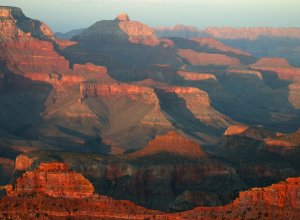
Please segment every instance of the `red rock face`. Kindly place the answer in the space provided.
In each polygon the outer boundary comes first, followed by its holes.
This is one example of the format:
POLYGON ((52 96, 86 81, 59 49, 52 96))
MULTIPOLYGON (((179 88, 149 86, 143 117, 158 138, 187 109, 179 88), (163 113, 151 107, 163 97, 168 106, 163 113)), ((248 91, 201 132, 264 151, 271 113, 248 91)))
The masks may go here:
POLYGON ((242 28, 233 28, 229 27, 223 28, 218 28, 212 27, 206 29, 205 32, 212 36, 216 38, 229 39, 243 39, 254 40, 261 36, 281 37, 296 38, 300 38, 300 29, 298 28, 271 28, 267 27, 255 28, 250 28, 246 27, 242 28))
POLYGON ((216 49, 220 51, 226 52, 230 52, 238 55, 251 56, 251 54, 235 48, 225 45, 219 41, 215 39, 211 38, 193 38, 192 40, 198 43, 200 46, 205 47, 216 49))
POLYGON ((27 219, 37 214, 48 219, 56 218, 58 216, 67 218, 68 217, 84 219, 96 218, 113 219, 117 218, 128 219, 142 219, 149 218, 165 220, 178 219, 178 220, 191 219, 275 219, 284 220, 288 219, 295 220, 300 218, 300 182, 299 178, 290 178, 285 181, 268 187, 260 188, 256 188, 240 193, 239 197, 233 202, 226 206, 210 207, 199 207, 189 211, 171 214, 148 210, 126 201, 117 201, 106 197, 95 195, 95 196, 80 200, 69 197, 54 198, 50 197, 37 195, 33 197, 16 197, 14 196, 6 197, 0 200, 0 218, 6 217, 27 219))
POLYGON ((285 181, 268 187, 260 188, 256 188, 240 193, 239 197, 232 203, 226 206, 221 207, 205 208, 200 207, 193 210, 181 213, 170 215, 168 216, 178 217, 178 219, 282 219, 280 220, 289 219, 299 219, 300 215, 300 178, 290 178, 285 181))
POLYGON ((243 66, 237 58, 230 57, 225 55, 219 54, 200 53, 190 49, 181 49, 179 50, 178 51, 178 55, 184 59, 186 59, 190 64, 195 65, 205 66, 209 65, 228 66, 243 66))
POLYGON ((52 163, 42 164, 34 171, 27 171, 22 177, 18 179, 12 191, 8 191, 9 196, 19 195, 42 194, 53 197, 62 197, 81 198, 88 197, 92 195, 94 191, 92 184, 81 175, 75 172, 69 170, 66 164, 61 163, 53 162, 52 163))
POLYGON ((147 26, 139 22, 134 21, 130 21, 128 14, 120 14, 115 20, 109 21, 100 21, 96 23, 81 33, 78 37, 79 41, 86 40, 95 40, 103 38, 107 39, 112 38, 122 40, 127 40, 132 43, 137 44, 143 44, 149 46, 156 46, 161 42, 156 36, 154 30, 147 26))
POLYGON ((69 62, 55 52, 52 43, 45 41, 38 40, 31 37, 21 37, 16 39, 5 41, 1 46, 1 59, 5 59, 7 62, 7 67, 12 71, 17 73, 38 72, 51 73, 55 73, 55 71, 68 71, 69 62))
POLYGON ((119 99, 123 97, 127 97, 133 101, 138 100, 140 100, 147 104, 151 104, 155 102, 156 101, 156 97, 154 93, 153 89, 145 87, 138 86, 127 84, 114 83, 112 84, 106 84, 98 83, 100 84, 88 83, 83 83, 85 84, 81 84, 81 93, 83 97, 93 97, 98 96, 102 97, 107 98, 119 99))
POLYGON ((243 134, 244 132, 248 130, 249 126, 245 125, 234 125, 230 126, 225 132, 224 135, 236 135, 243 134))
POLYGON ((287 60, 280 58, 262 58, 254 64, 250 66, 255 69, 268 71, 272 71, 276 73, 280 79, 287 80, 295 81, 299 82, 300 80, 300 68, 297 68, 290 65, 287 60))
POLYGON ((262 128, 247 126, 249 125, 232 125, 225 131, 224 136, 242 136, 252 138, 258 140, 264 140, 265 138, 274 137, 278 134, 275 133, 262 128))
POLYGON ((15 167, 16 170, 20 170, 25 171, 29 170, 29 169, 31 166, 33 162, 34 161, 30 158, 24 155, 21 155, 16 158, 15 167))
POLYGON ((162 113, 161 110, 159 101, 154 91, 154 89, 146 87, 135 85, 129 84, 125 84, 114 82, 110 82, 106 83, 80 83, 80 96, 82 101, 87 98, 98 97, 106 100, 113 101, 111 100, 118 101, 126 99, 132 102, 141 103, 150 107, 151 107, 151 111, 147 113, 144 117, 140 119, 140 123, 147 125, 169 126, 171 125, 162 113))
POLYGON ((142 150, 134 154, 134 156, 143 156, 156 154, 161 153, 169 153, 182 156, 199 158, 207 157, 207 154, 201 149, 200 145, 186 138, 175 132, 170 132, 165 135, 159 136, 158 136, 153 140, 149 142, 149 144, 142 150))
POLYGON ((217 111, 211 106, 211 102, 210 98, 207 93, 197 88, 191 87, 181 87, 161 85, 158 87, 160 95, 164 101, 171 105, 175 106, 179 106, 182 99, 184 102, 184 104, 188 111, 189 111, 193 114, 195 118, 199 120, 206 125, 210 125, 214 127, 222 128, 226 128, 234 121, 217 111))

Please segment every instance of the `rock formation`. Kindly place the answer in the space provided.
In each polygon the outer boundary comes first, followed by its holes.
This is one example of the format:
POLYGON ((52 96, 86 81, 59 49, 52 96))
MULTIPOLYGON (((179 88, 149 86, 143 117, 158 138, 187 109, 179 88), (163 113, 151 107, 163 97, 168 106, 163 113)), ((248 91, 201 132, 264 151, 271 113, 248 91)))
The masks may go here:
POLYGON ((217 80, 215 76, 213 74, 205 73, 192 72, 182 71, 178 71, 178 74, 184 78, 185 80, 192 81, 196 81, 213 80, 217 80))
POLYGON ((238 66, 242 66, 242 65, 239 60, 239 59, 220 54, 213 54, 202 52, 202 53, 189 49, 181 49, 179 50, 178 51, 178 55, 189 62, 189 63, 193 65, 206 66, 210 65, 223 66, 234 66, 232 67, 238 66))
POLYGON ((150 46, 156 46, 160 43, 159 39, 155 36, 155 31, 149 27, 139 22, 134 21, 130 21, 129 16, 125 13, 124 13, 117 16, 115 20, 107 21, 100 21, 96 23, 87 29, 83 31, 80 35, 73 37, 80 41, 88 41, 92 40, 92 41, 104 39, 109 40, 113 40, 128 41, 135 44, 142 44, 150 46))
POLYGON ((147 146, 143 149, 133 154, 140 157, 143 156, 148 156, 157 154, 162 153, 167 153, 176 155, 181 156, 193 158, 204 158, 208 156, 201 148, 199 144, 188 139, 175 132, 170 132, 166 134, 161 136, 157 136, 154 140, 150 141, 147 146))
POLYGON ((170 215, 179 219, 278 219, 282 220, 287 219, 295 220, 299 218, 300 214, 300 197, 299 199, 300 182, 299 178, 290 178, 282 182, 267 187, 250 189, 249 191, 241 192, 238 198, 233 202, 227 206, 210 208, 197 208, 191 211, 172 215, 170 215))
MULTIPOLYGON (((63 162, 79 173, 83 173, 87 179, 89 179, 94 186, 96 192, 102 195, 109 195, 116 199, 129 200, 152 209, 166 210, 170 209, 177 210, 185 210, 203 204, 211 206, 225 203, 231 201, 235 194, 235 190, 245 189, 243 181, 237 176, 235 170, 223 162, 210 158, 201 148, 197 143, 186 138, 181 135, 172 132, 166 135, 158 137, 149 143, 145 149, 128 154, 115 156, 106 156, 94 154, 89 154, 60 152, 59 155, 63 162), (222 187, 219 183, 224 181, 231 184, 222 187), (198 199, 196 198, 199 193, 208 199, 198 199), (217 180, 214 184, 210 183, 212 179, 217 180), (192 198, 188 202, 186 198, 192 198), (184 199, 187 203, 183 203, 184 199), (187 192, 189 196, 186 197, 187 192)), ((38 166, 39 161, 55 161, 55 152, 31 152, 25 156, 32 158, 34 162, 30 169, 31 170, 38 166)), ((33 177, 27 175, 26 179, 33 177)), ((39 168, 35 172, 40 173, 39 168)))
POLYGON ((292 67, 286 59, 278 58, 262 58, 250 67, 252 67, 252 68, 265 71, 271 71, 277 74, 279 79, 294 81, 300 82, 300 68, 292 67))
MULTIPOLYGON (((51 163, 44 163, 40 164, 36 170, 32 171, 28 171, 19 178, 17 180, 15 184, 12 189, 8 189, 7 192, 9 196, 21 195, 25 195, 40 194, 53 197, 59 197, 82 198, 89 197, 93 194, 94 190, 93 185, 80 174, 69 170, 68 166, 62 163, 53 162, 51 163)), ((17 164, 21 163, 17 160, 17 164)))
MULTIPOLYGON (((209 207, 198 207, 190 211, 174 213, 165 213, 146 209, 127 201, 114 200, 108 197, 100 196, 95 194, 81 197, 65 196, 54 197, 45 195, 41 195, 39 190, 37 194, 26 195, 22 190, 18 196, 11 193, 11 187, 7 187, 8 195, 0 200, 0 218, 40 218, 55 219, 58 215, 60 218, 101 219, 114 219, 118 218, 127 219, 173 219, 231 219, 235 218, 252 219, 277 219, 281 220, 288 219, 295 220, 299 218, 300 214, 299 186, 300 182, 299 178, 290 178, 282 182, 272 185, 268 187, 251 189, 240 193, 239 197, 231 203, 225 206, 209 207)), ((49 164, 43 164, 41 168, 46 172, 53 172, 54 168, 58 173, 63 171, 68 172, 64 164, 52 163, 51 169, 49 164)), ((64 192, 70 187, 68 185, 60 185, 64 192)), ((46 182, 45 188, 51 188, 51 183, 46 182)), ((198 193, 197 196, 204 196, 198 193)), ((39 169, 34 172, 39 173, 39 169)), ((32 181, 34 179, 27 179, 32 181)))
MULTIPOLYGON (((168 106, 179 106, 183 105, 193 116, 204 124, 219 128, 227 128, 234 121, 217 111, 211 106, 211 102, 210 98, 207 93, 197 88, 191 87, 162 86, 157 88, 160 98, 163 102, 168 103, 168 106)), ((183 113, 181 117, 185 116, 183 113)))

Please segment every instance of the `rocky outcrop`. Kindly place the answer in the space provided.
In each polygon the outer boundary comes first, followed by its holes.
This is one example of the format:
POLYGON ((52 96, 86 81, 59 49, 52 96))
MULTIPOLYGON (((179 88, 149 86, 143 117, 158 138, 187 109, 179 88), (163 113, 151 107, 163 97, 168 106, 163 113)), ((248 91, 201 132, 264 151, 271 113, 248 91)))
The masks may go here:
POLYGON ((33 162, 33 159, 30 158, 24 155, 19 155, 16 159, 15 164, 15 168, 16 170, 25 171, 29 170, 33 162))
POLYGON ((204 73, 192 72, 184 71, 180 70, 182 71, 178 71, 178 74, 186 80, 189 81, 198 81, 213 80, 217 80, 215 76, 212 74, 204 73))
POLYGON ((242 136, 255 139, 258 140, 262 140, 266 138, 273 137, 275 137, 277 134, 273 132, 267 130, 263 128, 256 127, 252 127, 247 125, 232 125, 225 131, 224 135, 227 136, 242 136))
POLYGON ((294 155, 300 152, 300 134, 298 130, 297 132, 296 132, 289 134, 282 134, 275 136, 277 137, 268 138, 264 139, 264 143, 263 148, 271 152, 278 153, 276 154, 281 154, 286 155, 284 154, 290 155, 294 155))
POLYGON ((193 50, 189 49, 179 49, 178 51, 178 55, 182 58, 186 60, 191 64, 193 65, 204 66, 212 65, 221 66, 243 66, 237 58, 226 56, 228 55, 218 54, 214 54, 202 52, 197 52, 193 50))
POLYGON ((227 72, 228 73, 232 75, 241 75, 250 77, 254 76, 261 80, 263 80, 263 77, 261 72, 254 70, 245 69, 241 68, 239 69, 238 67, 237 69, 231 68, 233 69, 228 69, 227 72))
POLYGON ((62 163, 54 162, 49 163, 44 163, 40 164, 36 170, 32 171, 28 171, 19 178, 17 180, 15 184, 12 189, 7 192, 9 196, 22 195, 42 194, 47 196, 54 197, 86 198, 92 195, 94 191, 94 188, 92 184, 80 174, 69 170, 68 166, 62 163))
POLYGON ((179 219, 250 219, 277 219, 284 220, 286 219, 295 220, 300 217, 300 200, 299 196, 300 188, 300 178, 290 178, 285 181, 274 184, 268 187, 251 189, 240 193, 239 197, 235 201, 228 205, 220 207, 208 208, 202 208, 200 207, 190 211, 182 213, 170 215, 179 219))
MULTIPOLYGON (((205 201, 206 205, 212 206, 216 204, 223 204, 232 200, 235 194, 236 190, 244 189, 245 186, 242 180, 237 176, 236 171, 226 164, 210 157, 206 154, 196 142, 192 141, 181 135, 174 133, 170 133, 164 136, 160 136, 150 142, 148 146, 143 150, 128 154, 115 156, 107 156, 94 154, 90 154, 59 152, 61 160, 79 173, 84 174, 91 182, 94 186, 96 192, 102 195, 109 195, 116 199, 129 200, 152 209, 167 210, 172 209, 177 210, 183 210, 191 208, 201 204, 205 201), (201 193, 205 199, 196 199, 194 195, 201 193), (185 198, 194 198, 188 203, 182 202, 185 198), (223 180, 229 184, 222 185, 223 180), (188 190, 190 196, 185 196, 188 190)), ((29 157, 34 158, 35 162, 31 169, 39 164, 39 161, 55 161, 55 154, 48 152, 33 152, 28 154, 29 157)))
POLYGON ((150 46, 156 46, 160 43, 159 39, 155 36, 155 31, 149 27, 139 22, 135 21, 130 21, 129 16, 124 13, 117 16, 115 20, 105 21, 100 21, 96 23, 87 29, 83 31, 80 35, 74 37, 73 40, 86 41, 92 41, 104 39, 109 40, 113 40, 128 41, 134 44, 142 44, 150 46))
MULTIPOLYGON (((234 201, 226 206, 206 207, 198 207, 190 211, 173 213, 165 213, 146 209, 128 201, 116 200, 103 196, 95 195, 82 199, 77 199, 70 197, 54 197, 35 195, 30 197, 18 196, 8 196, 0 200, 0 218, 7 218, 19 219, 39 218, 44 217, 48 219, 62 218, 99 219, 114 219, 118 218, 123 219, 156 219, 167 220, 176 219, 180 220, 189 219, 256 219, 264 219, 295 220, 300 218, 300 201, 299 196, 300 182, 299 178, 289 178, 289 179, 267 187, 251 189, 240 193, 239 197, 234 201)), ((204 195, 200 192, 195 194, 195 200, 200 199, 202 202, 213 198, 213 195, 204 195)), ((189 192, 185 192, 180 199, 183 200, 192 196, 189 192)), ((180 202, 178 197, 178 203, 180 202)))
POLYGON ((88 82, 80 84, 80 96, 82 101, 87 98, 96 97, 111 101, 117 101, 128 100, 135 103, 140 103, 148 106, 152 109, 148 113, 138 120, 143 124, 146 125, 171 126, 170 122, 166 119, 161 110, 159 101, 153 89, 151 88, 136 85, 128 84, 116 83, 118 82, 110 83, 88 83, 88 82))
POLYGON ((194 117, 206 125, 210 125, 214 127, 223 128, 227 128, 234 121, 217 111, 211 106, 211 102, 210 98, 207 93, 197 88, 193 87, 187 87, 165 86, 159 86, 157 89, 160 99, 164 102, 168 103, 169 106, 183 106, 180 108, 185 108, 192 113, 194 117))
POLYGON ((279 79, 286 80, 295 81, 299 82, 300 80, 300 68, 298 68, 291 66, 287 60, 282 58, 262 58, 255 63, 256 64, 251 65, 252 68, 265 71, 271 71, 277 74, 279 79))
POLYGON ((220 157, 232 162, 240 177, 244 179, 250 187, 268 185, 285 179, 288 177, 299 176, 299 171, 297 167, 299 166, 299 133, 286 134, 270 131, 262 127, 249 126, 243 125, 235 125, 228 128, 217 147, 215 154, 220 157))
POLYGON ((202 150, 202 149, 199 144, 175 132, 168 132, 168 133, 164 135, 158 136, 153 140, 149 142, 147 146, 143 149, 133 154, 135 156, 148 156, 157 154, 162 153, 167 153, 176 155, 181 156, 193 158, 204 158, 209 156, 202 150))
POLYGON ((255 40, 260 37, 263 36, 279 37, 290 38, 300 38, 300 29, 298 28, 282 28, 260 27, 254 27, 252 28, 248 27, 236 28, 228 27, 220 28, 214 27, 210 27, 205 30, 205 32, 213 37, 217 38, 226 39, 240 39, 255 40))

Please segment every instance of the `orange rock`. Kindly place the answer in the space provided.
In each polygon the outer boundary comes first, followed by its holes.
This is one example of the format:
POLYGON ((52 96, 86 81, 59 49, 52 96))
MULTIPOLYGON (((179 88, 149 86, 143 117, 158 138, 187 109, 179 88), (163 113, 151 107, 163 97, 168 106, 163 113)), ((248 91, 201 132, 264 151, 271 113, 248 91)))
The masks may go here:
POLYGON ((286 59, 280 58, 262 58, 254 64, 250 66, 255 69, 267 71, 271 71, 276 73, 280 79, 287 80, 295 81, 299 82, 300 80, 300 68, 297 68, 290 65, 286 59))
POLYGON ((233 202, 228 205, 219 207, 210 207, 208 208, 200 207, 190 211, 168 215, 180 219, 250 219, 278 219, 282 220, 289 219, 299 219, 300 215, 300 178, 288 178, 287 180, 267 187, 250 189, 250 190, 240 193, 239 197, 233 202))
POLYGON ((215 76, 213 74, 203 73, 192 72, 182 71, 178 71, 178 74, 184 78, 185 80, 194 81, 201 81, 213 79, 211 80, 217 80, 215 76))
POLYGON ((157 46, 160 42, 159 38, 155 35, 155 31, 151 28, 144 24, 136 21, 130 21, 129 16, 124 13, 117 16, 116 20, 105 21, 101 21, 97 22, 86 30, 81 33, 78 37, 79 41, 93 40, 104 38, 108 39, 113 38, 121 40, 127 40, 132 43, 137 44, 142 44, 150 46, 157 46))
POLYGON ((54 162, 49 163, 42 163, 36 170, 32 171, 27 171, 23 176, 18 179, 12 191, 8 192, 10 196, 19 195, 44 194, 48 196, 55 197, 83 198, 88 197, 92 195, 94 191, 93 185, 86 179, 82 175, 75 172, 69 170, 68 166, 62 163, 54 162))
POLYGON ((233 123, 233 120, 227 117, 214 109, 211 105, 211 101, 209 95, 203 91, 198 88, 192 87, 184 87, 164 85, 157 84, 157 90, 160 94, 164 101, 171 104, 172 102, 173 106, 182 105, 180 100, 184 100, 184 104, 183 108, 187 108, 195 117, 203 123, 218 128, 226 128, 233 123))
POLYGON ((142 150, 139 151, 135 153, 132 154, 135 156, 143 156, 156 154, 161 153, 169 153, 182 156, 194 158, 203 158, 209 156, 202 149, 199 144, 175 132, 170 132, 164 135, 158 136, 154 139, 155 140, 150 141, 146 147, 142 150))
POLYGON ((224 135, 228 136, 233 135, 237 135, 242 134, 249 129, 249 126, 245 125, 233 125, 231 126, 225 131, 224 135))
POLYGON ((16 158, 15 165, 15 169, 18 170, 26 171, 29 170, 33 162, 34 161, 30 158, 24 155, 20 155, 16 158))

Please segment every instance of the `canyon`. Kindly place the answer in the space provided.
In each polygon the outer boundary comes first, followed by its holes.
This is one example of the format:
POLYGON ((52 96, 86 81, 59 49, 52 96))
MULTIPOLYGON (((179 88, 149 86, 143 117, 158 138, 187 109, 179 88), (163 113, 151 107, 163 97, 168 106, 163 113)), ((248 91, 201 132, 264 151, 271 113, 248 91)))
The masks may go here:
POLYGON ((211 219, 237 218, 248 219, 254 218, 263 219, 295 219, 299 218, 300 211, 299 194, 299 178, 289 178, 279 183, 268 187, 251 189, 240 193, 238 198, 228 205, 210 208, 206 207, 198 207, 192 210, 186 212, 170 214, 146 209, 129 202, 120 200, 116 200, 94 193, 90 183, 82 175, 72 171, 68 171, 68 167, 62 163, 51 163, 41 164, 35 171, 28 171, 19 178, 15 186, 7 186, 6 188, 8 195, 0 200, 0 205, 1 209, 0 214, 0 218, 40 218, 55 219, 60 218, 87 219, 91 218, 96 219, 113 219, 117 218, 128 219, 211 219), (30 192, 27 188, 23 188, 24 181, 33 181, 36 177, 46 175, 46 181, 42 188, 38 187, 40 182, 35 180, 30 192), (58 197, 52 193, 52 188, 59 186, 65 192, 58 197), (79 187, 85 187, 86 193, 82 195, 82 190, 77 194, 79 187), (66 179, 62 181, 61 176, 61 172, 65 172, 66 179), (77 188, 72 188, 72 184, 76 184, 77 188), (56 180, 54 183, 50 180, 56 180), (72 180, 72 182, 67 181, 72 180))
POLYGON ((122 13, 112 20, 98 21, 89 27, 70 33, 68 39, 58 39, 49 26, 40 21, 26 17, 20 8, 0 6, 0 211, 0 219, 67 219, 289 219, 294 220, 300 217, 299 197, 300 117, 300 73, 297 58, 298 29, 278 28, 208 28, 202 31, 196 28, 183 26, 152 28, 138 21, 132 21, 126 13, 122 13), (263 42, 266 46, 263 52, 259 49, 263 42))

